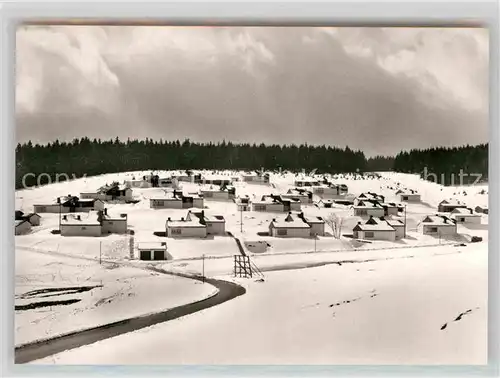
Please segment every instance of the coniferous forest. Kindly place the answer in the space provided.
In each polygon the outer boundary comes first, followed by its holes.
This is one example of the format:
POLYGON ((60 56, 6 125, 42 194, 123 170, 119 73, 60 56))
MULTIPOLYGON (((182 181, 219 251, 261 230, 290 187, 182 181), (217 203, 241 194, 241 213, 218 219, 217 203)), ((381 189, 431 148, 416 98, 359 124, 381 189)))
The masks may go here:
POLYGON ((451 172, 457 175, 461 169, 467 173, 480 173, 486 179, 488 172, 488 144, 450 148, 436 148, 403 152, 394 157, 379 156, 367 159, 363 152, 353 150, 348 147, 342 148, 328 146, 296 145, 237 144, 224 141, 216 143, 199 143, 188 140, 180 141, 129 140, 125 141, 82 138, 67 142, 56 141, 44 145, 34 144, 30 142, 16 145, 16 188, 22 188, 24 184, 30 187, 40 183, 54 182, 57 174, 65 174, 73 178, 125 171, 187 169, 288 170, 298 172, 303 170, 310 171, 314 169, 319 173, 336 173, 386 171, 393 171, 412 173, 422 173, 425 167, 430 172, 450 177, 451 172))

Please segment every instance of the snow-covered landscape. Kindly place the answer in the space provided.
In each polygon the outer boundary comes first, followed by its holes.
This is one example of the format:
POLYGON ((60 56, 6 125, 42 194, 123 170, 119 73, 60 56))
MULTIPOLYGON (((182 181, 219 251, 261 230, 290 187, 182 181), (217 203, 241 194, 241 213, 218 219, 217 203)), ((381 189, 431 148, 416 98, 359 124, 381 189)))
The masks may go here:
MULTIPOLYGON (((15 261, 14 320, 14 364, 21 365, 472 365, 493 368, 489 355, 488 322, 495 318, 489 295, 489 252, 494 253, 495 204, 489 197, 496 181, 495 145, 490 146, 490 56, 491 20, 474 19, 474 23, 439 26, 439 18, 429 15, 433 25, 325 25, 272 25, 274 18, 261 25, 230 25, 217 17, 197 27, 180 20, 168 25, 153 17, 150 23, 100 23, 83 17, 52 25, 48 18, 18 24, 15 39, 15 177, 3 180, 15 186, 15 201, 4 201, 12 220, 15 261)), ((269 10, 253 7, 256 22, 269 10)), ((5 254, 13 246, 8 231, 5 254)), ((304 15, 311 18, 318 8, 311 7, 304 15)), ((315 13, 326 21, 327 14, 315 13)), ((5 153, 11 159, 11 147, 5 153)))
MULTIPOLYGON (((397 199, 397 187, 411 187, 421 193, 421 201, 406 207, 407 236, 402 240, 362 243, 347 236, 361 218, 354 216, 352 207, 335 204, 330 208, 317 206, 318 199, 301 207, 305 215, 327 218, 333 212, 343 219, 343 237, 335 238, 327 225, 325 236, 306 238, 278 238, 265 235, 269 222, 280 214, 255 211, 238 212, 234 202, 205 200, 205 211, 224 216, 228 235, 207 238, 167 238, 161 235, 168 217, 177 219, 186 214, 184 209, 150 209, 149 198, 161 195, 161 188, 133 188, 133 195, 138 203, 106 205, 109 209, 126 214, 135 242, 166 242, 170 261, 142 261, 130 254, 130 234, 99 237, 66 237, 50 232, 58 228, 59 214, 42 214, 41 226, 35 226, 30 233, 16 237, 16 344, 20 345, 122 320, 163 311, 216 295, 217 289, 208 283, 163 273, 171 272, 236 282, 246 288, 246 294, 210 309, 38 360, 32 363, 170 363, 239 363, 243 364, 280 363, 321 364, 329 363, 412 364, 482 364, 486 360, 488 215, 481 215, 481 227, 459 225, 456 237, 442 239, 422 234, 419 225, 424 216, 436 213, 437 204, 443 199, 457 198, 471 208, 487 203, 488 186, 444 187, 407 174, 383 173, 364 178, 346 175, 332 179, 346 184, 353 197, 371 190, 384 195, 387 202, 397 199), (234 256, 240 253, 235 238, 245 242, 265 241, 269 246, 265 252, 255 253, 245 249, 255 267, 253 278, 234 277, 234 256), (480 243, 469 243, 471 235, 483 237, 480 243)), ((57 196, 84 192, 113 181, 124 181, 147 174, 142 171, 84 178, 16 192, 16 208, 28 213, 36 203, 50 203, 57 196)), ((268 186, 235 181, 236 193, 254 198, 273 192, 284 192, 294 187, 295 173, 272 174, 268 186)), ((202 184, 182 183, 182 192, 197 192, 202 184)), ((157 172, 160 176, 179 174, 175 172, 157 172)), ((222 172, 222 176, 235 176, 237 172, 222 172)))

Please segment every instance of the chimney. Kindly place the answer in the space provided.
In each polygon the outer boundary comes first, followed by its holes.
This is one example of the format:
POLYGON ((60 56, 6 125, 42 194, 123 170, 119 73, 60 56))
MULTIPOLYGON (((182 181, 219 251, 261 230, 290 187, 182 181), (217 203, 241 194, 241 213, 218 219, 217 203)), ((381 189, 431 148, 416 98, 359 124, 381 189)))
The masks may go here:
POLYGON ((77 220, 81 221, 79 220, 81 220, 81 216, 79 215, 77 215, 77 220))
POLYGON ((185 220, 184 217, 181 217, 181 221, 184 221, 185 220))
POLYGON ((57 203, 60 204, 61 202, 60 197, 57 198, 57 203))
POLYGON ((107 208, 104 208, 104 215, 108 215, 107 210, 107 208))
POLYGON ((360 225, 363 223, 361 222, 356 223, 359 225, 360 225))
POLYGON ((67 220, 67 215, 63 215, 62 219, 65 220, 67 220))
POLYGON ((168 217, 167 221, 171 221, 171 217, 168 217))

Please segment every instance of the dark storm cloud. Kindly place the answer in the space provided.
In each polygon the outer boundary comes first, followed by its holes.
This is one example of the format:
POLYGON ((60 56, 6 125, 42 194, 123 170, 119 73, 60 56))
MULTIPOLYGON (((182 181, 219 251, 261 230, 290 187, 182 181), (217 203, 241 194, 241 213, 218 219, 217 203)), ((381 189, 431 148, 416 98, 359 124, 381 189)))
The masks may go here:
POLYGON ((368 154, 390 154, 408 148, 483 142, 487 140, 487 35, 481 30, 404 29, 234 28, 73 27, 18 31, 17 135, 19 141, 33 140, 41 142, 85 136, 107 138, 118 136, 137 138, 247 141, 252 142, 329 144, 362 149, 368 154))

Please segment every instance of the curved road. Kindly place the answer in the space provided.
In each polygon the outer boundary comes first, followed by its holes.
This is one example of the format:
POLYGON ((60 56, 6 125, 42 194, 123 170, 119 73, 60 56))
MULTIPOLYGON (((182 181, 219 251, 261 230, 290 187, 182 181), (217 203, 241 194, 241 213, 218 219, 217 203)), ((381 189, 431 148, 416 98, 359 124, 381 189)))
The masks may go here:
MULTIPOLYGON (((157 324, 168 321, 206 309, 220 304, 242 295, 246 292, 245 288, 237 284, 221 280, 206 278, 205 282, 214 286, 219 290, 217 294, 209 298, 188 304, 179 306, 162 312, 140 317, 136 317, 68 334, 19 346, 15 350, 15 363, 20 364, 40 359, 68 350, 83 346, 126 333, 142 329, 157 324)), ((149 269, 164 274, 171 274, 177 276, 203 281, 202 276, 192 276, 180 273, 173 273, 155 268, 149 269)))

